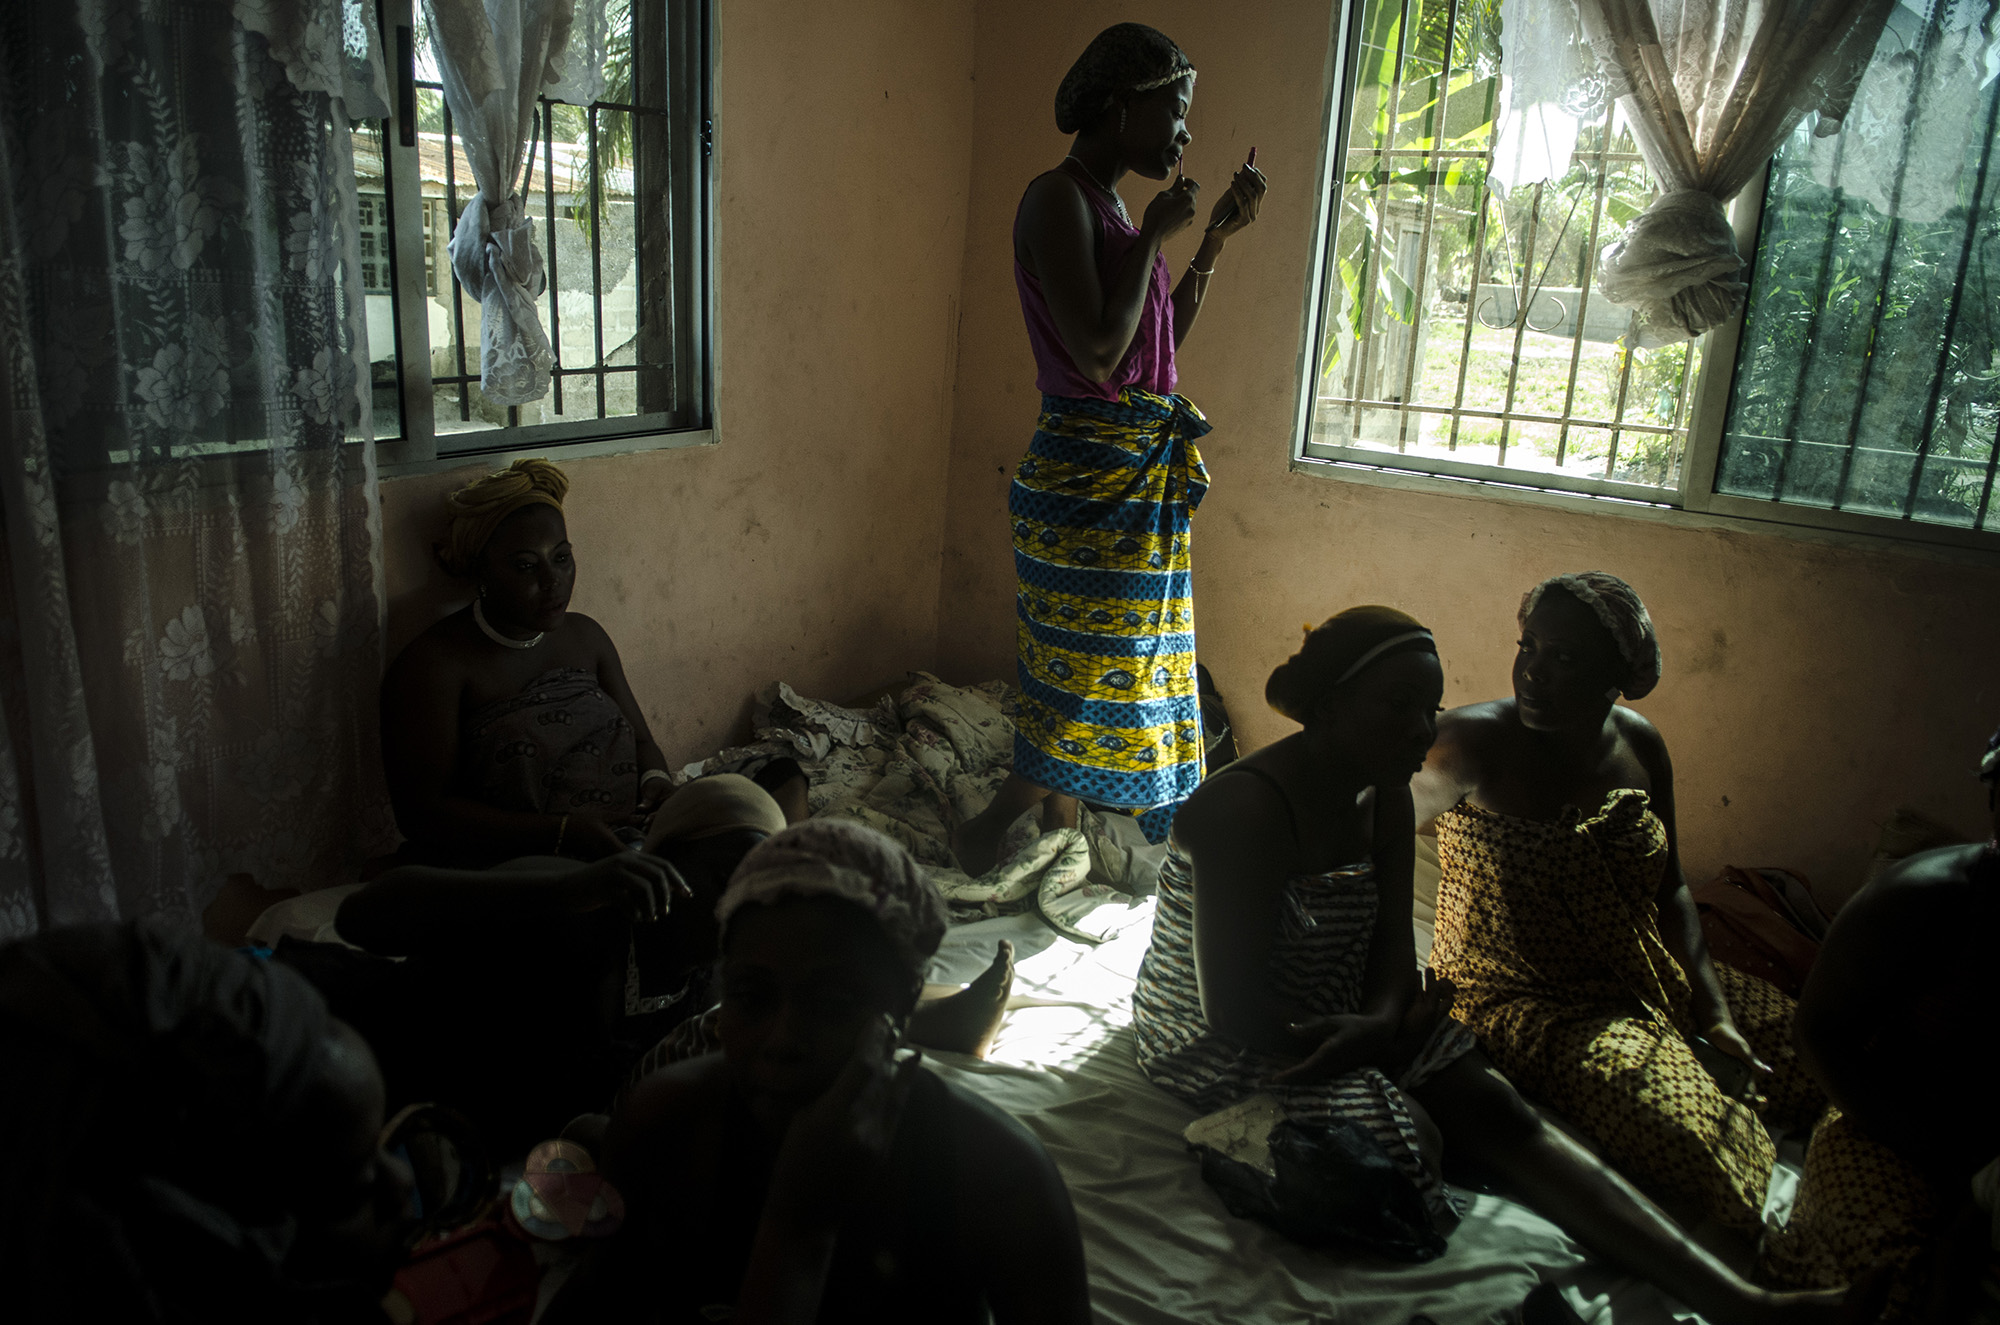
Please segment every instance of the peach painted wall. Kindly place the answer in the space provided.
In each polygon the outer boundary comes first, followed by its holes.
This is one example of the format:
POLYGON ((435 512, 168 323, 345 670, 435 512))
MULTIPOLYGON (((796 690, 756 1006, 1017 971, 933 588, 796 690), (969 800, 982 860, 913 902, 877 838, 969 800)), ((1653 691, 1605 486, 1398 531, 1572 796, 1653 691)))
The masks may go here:
MULTIPOLYGON (((1891 551, 1859 551, 1746 528, 1716 531, 1501 500, 1394 490, 1290 472, 1288 462, 1328 45, 1336 7, 1323 0, 1227 5, 1170 0, 1137 8, 1094 0, 982 0, 978 7, 974 156, 942 587, 941 666, 955 679, 1013 674, 1013 580, 1004 507, 1009 479, 1034 427, 1032 366, 1011 281, 1010 223, 1022 186, 1066 150, 1052 123, 1052 92, 1069 63, 1101 27, 1127 18, 1150 22, 1175 36, 1200 70, 1187 172, 1217 188, 1253 142, 1274 188, 1258 226, 1232 243, 1182 358, 1182 387, 1216 425, 1203 446, 1214 484, 1195 524, 1199 643, 1248 745, 1271 741, 1292 728, 1260 703, 1265 675, 1297 645, 1300 624, 1358 602, 1392 602, 1438 630, 1453 704, 1506 693, 1517 599, 1531 584, 1556 571, 1603 567, 1630 579, 1646 599, 1662 631, 1666 679, 1639 707, 1661 727, 1676 758, 1684 850, 1691 878, 1706 878, 1724 863, 1791 865, 1839 897, 1857 880, 1880 819, 1904 801, 1974 832, 1984 805, 1968 771, 2000 711, 2000 572, 1891 551)), ((1168 252, 1177 267, 1191 256, 1195 238, 1184 236, 1168 252)), ((1125 189, 1136 213, 1151 195, 1142 180, 1125 189)))
MULTIPOLYGON (((752 693, 779 678, 812 695, 846 696, 934 663, 952 379, 972 116, 973 15, 970 0, 845 0, 838 6, 782 0, 732 0, 720 6, 716 175, 718 446, 574 461, 568 514, 581 572, 575 607, 600 619, 619 645, 634 690, 671 761, 695 758, 739 737, 752 693)), ((383 485, 392 653, 464 598, 431 562, 442 496, 463 474, 392 479, 383 485)))

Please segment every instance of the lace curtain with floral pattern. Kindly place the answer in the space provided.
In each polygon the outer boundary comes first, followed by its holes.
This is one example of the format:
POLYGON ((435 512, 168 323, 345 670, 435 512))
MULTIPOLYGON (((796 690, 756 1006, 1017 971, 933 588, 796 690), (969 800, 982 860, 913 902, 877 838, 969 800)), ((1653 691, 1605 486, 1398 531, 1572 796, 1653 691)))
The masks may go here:
POLYGON ((387 114, 381 59, 362 0, 54 0, 6 7, 0 22, 0 461, 0 702, 0 940, 50 925, 154 913, 196 916, 228 874, 304 888, 353 877, 357 861, 382 847, 388 826, 373 728, 384 600, 349 118, 387 114))
POLYGON ((1608 302, 1634 308, 1638 345, 1656 346, 1695 338, 1739 312, 1748 286, 1725 208, 1808 114, 1820 136, 1837 134, 1895 0, 1503 0, 1502 112, 1495 166, 1498 190, 1566 174, 1580 121, 1615 99, 1661 192, 1599 257, 1598 286, 1608 302))

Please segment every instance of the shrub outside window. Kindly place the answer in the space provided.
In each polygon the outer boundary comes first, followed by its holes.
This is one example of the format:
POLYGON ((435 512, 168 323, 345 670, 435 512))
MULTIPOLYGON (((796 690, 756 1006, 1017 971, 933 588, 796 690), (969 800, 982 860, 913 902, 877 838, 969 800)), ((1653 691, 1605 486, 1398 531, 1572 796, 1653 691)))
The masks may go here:
POLYGON ((1614 101, 1585 110, 1566 173, 1502 193, 1489 180, 1499 136, 1501 0, 1348 0, 1332 100, 1318 268, 1309 304, 1297 454, 1302 462, 1455 479, 1987 547, 2000 519, 1991 509, 2000 414, 2000 160, 1994 161, 2000 100, 2000 39, 1954 13, 1980 4, 1896 10, 1842 134, 1816 139, 1809 117, 1735 209, 1752 287, 1745 317, 1692 343, 1637 349, 1626 311, 1594 290, 1596 256, 1653 197, 1654 184, 1614 101))

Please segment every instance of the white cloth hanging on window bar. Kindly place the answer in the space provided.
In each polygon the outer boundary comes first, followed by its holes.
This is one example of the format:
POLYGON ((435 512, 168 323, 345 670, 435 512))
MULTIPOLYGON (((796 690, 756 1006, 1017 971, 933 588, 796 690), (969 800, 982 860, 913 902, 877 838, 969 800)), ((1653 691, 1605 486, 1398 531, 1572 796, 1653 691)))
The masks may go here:
POLYGON ((612 0, 574 0, 574 9, 567 49, 559 61, 552 55, 552 66, 562 69, 561 76, 548 86, 544 93, 549 99, 586 107, 602 98, 607 86, 606 66, 615 38, 608 9, 612 0))
POLYGON ((1816 135, 1837 133, 1895 0, 1504 0, 1503 34, 1540 32, 1535 51, 1503 60, 1503 144, 1518 144, 1523 135, 1546 135, 1537 151, 1515 146, 1495 165, 1506 188, 1558 177, 1569 168, 1558 134, 1573 142, 1579 118, 1564 105, 1595 99, 1587 79, 1602 79, 1605 94, 1616 99, 1661 193, 1600 256, 1596 280, 1607 301, 1635 309, 1639 345, 1656 346, 1691 339, 1736 315, 1746 293, 1741 259, 1724 209, 1809 111, 1817 116, 1816 135), (1551 93, 1543 75, 1549 62, 1567 60, 1579 38, 1594 55, 1595 69, 1564 93, 1551 93), (1516 81, 1507 87, 1504 72, 1511 63, 1516 81))
POLYGON ((533 170, 530 147, 542 88, 562 82, 576 4, 569 0, 424 0, 434 55, 448 108, 479 188, 458 219, 449 247, 453 270, 465 292, 481 306, 480 353, 481 387, 489 403, 512 406, 537 401, 549 391, 554 355, 536 305, 546 288, 546 271, 521 192, 533 170))

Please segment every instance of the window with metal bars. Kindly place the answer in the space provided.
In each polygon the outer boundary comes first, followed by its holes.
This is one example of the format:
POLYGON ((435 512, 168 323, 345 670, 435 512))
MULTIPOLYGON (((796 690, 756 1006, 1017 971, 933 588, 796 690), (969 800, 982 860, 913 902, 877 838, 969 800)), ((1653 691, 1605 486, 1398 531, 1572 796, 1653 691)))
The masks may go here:
POLYGON ((1822 140, 1804 123, 1736 209, 1752 282, 1747 316, 1690 345, 1632 348, 1627 313, 1594 290, 1595 257, 1654 196, 1654 183, 1614 102, 1582 127, 1566 174, 1501 195, 1488 185, 1499 132, 1501 0, 1350 0, 1329 119, 1326 199, 1307 330, 1298 455, 1347 467, 1431 475, 1933 541, 1988 546, 2000 414, 2000 161, 2000 42, 1952 35, 1954 0, 1912 0, 1888 26, 1851 120, 1866 127, 1822 140), (1937 103, 1965 112, 1947 161, 1916 158, 1937 103), (1920 221, 1910 200, 1920 176, 1932 191, 1920 221), (1882 181, 1866 199, 1853 180, 1882 181))
POLYGON ((480 304, 467 296, 452 273, 447 250, 456 220, 477 187, 432 63, 422 6, 412 0, 382 0, 386 50, 401 63, 401 106, 380 132, 356 135, 357 191, 387 226, 380 238, 384 289, 370 285, 368 315, 376 434, 386 463, 412 463, 457 455, 644 438, 670 444, 704 436, 711 425, 708 283, 709 12, 704 0, 613 0, 603 97, 587 107, 540 98, 525 198, 548 279, 536 308, 557 360, 549 393, 536 403, 509 407, 487 403, 479 386, 480 304))
POLYGON ((1489 187, 1500 103, 1499 0, 1363 0, 1353 7, 1346 93, 1332 150, 1337 155, 1313 349, 1316 357, 1305 442, 1308 455, 1656 501, 1678 481, 1699 354, 1685 346, 1629 351, 1623 343, 1630 313, 1595 296, 1593 257, 1652 196, 1653 182, 1614 106, 1582 131, 1566 174, 1502 197, 1489 187))
POLYGON ((1776 157, 1765 194, 1750 296, 1719 446, 1712 504, 1751 509, 1783 506, 1885 520, 1933 537, 1948 530, 2000 532, 1993 499, 2000 448, 2000 34, 1990 30, 2000 11, 1987 0, 1935 0, 1920 11, 1903 4, 1893 11, 1873 63, 1898 77, 1865 80, 1845 132, 1829 140, 1799 135, 1776 157))

